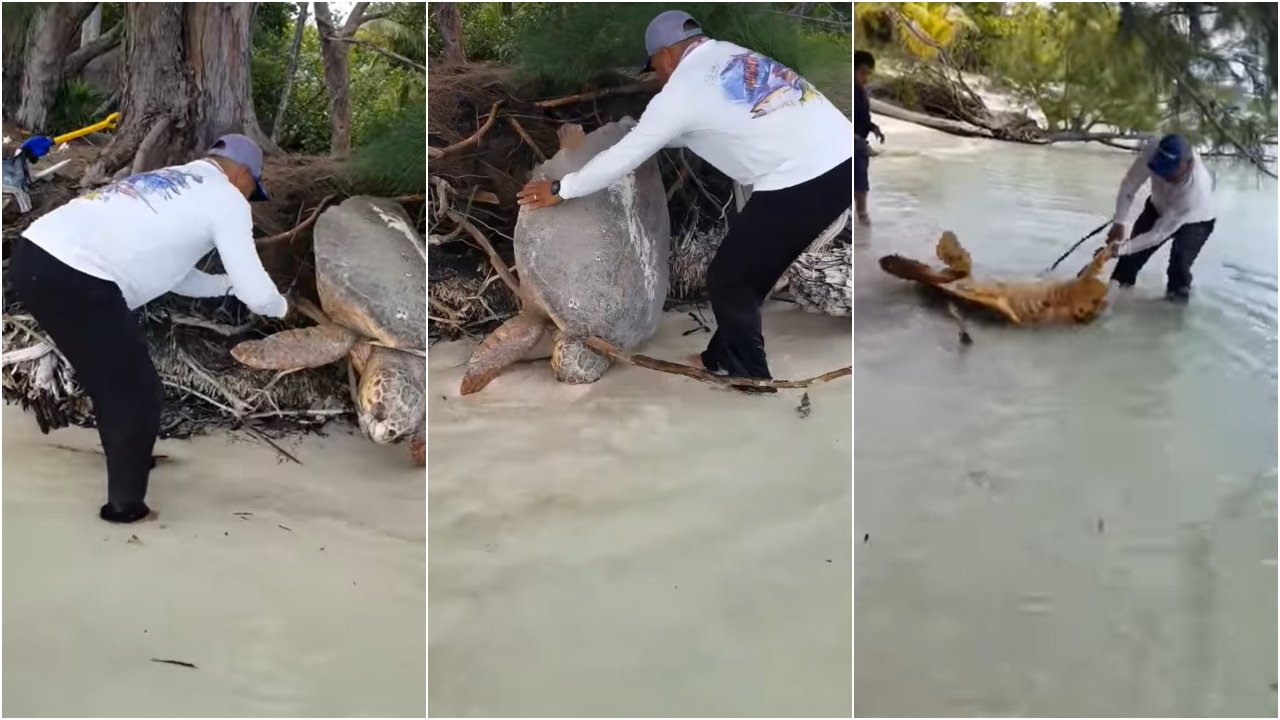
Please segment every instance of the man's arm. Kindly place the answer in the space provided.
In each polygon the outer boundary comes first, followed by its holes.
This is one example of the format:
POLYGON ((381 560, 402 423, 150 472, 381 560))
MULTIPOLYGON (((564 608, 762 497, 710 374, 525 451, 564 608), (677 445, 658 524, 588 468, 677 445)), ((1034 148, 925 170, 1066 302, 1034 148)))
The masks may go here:
POLYGON ((685 110, 672 95, 661 91, 651 101, 635 126, 616 144, 597 155, 579 170, 561 179, 559 196, 563 199, 581 197, 600 191, 636 168, 682 133, 684 126, 685 110))
POLYGON ((207 298, 223 296, 232 291, 232 284, 230 278, 224 274, 209 274, 193 268, 172 290, 172 292, 189 297, 198 298, 207 298))
POLYGON ((1122 180, 1116 201, 1113 219, 1113 225, 1125 225, 1138 193, 1149 180, 1149 171, 1146 166, 1150 156, 1151 145, 1139 152, 1122 180))
POLYGON ((282 296, 265 270, 258 255, 252 235, 252 218, 247 206, 220 213, 215 233, 215 243, 229 279, 232 292, 252 311, 260 315, 275 317, 284 317, 288 311, 288 301, 282 296))
POLYGON ((1171 211, 1160 216, 1148 231, 1117 244, 1116 251, 1117 255, 1126 255, 1133 254, 1157 245, 1175 234, 1184 223, 1186 211, 1171 211))

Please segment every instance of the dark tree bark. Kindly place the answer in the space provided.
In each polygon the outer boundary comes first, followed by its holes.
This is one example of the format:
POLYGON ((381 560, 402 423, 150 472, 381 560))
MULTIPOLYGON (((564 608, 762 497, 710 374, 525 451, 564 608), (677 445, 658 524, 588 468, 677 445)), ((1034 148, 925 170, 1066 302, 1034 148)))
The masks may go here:
POLYGON ((18 107, 13 120, 21 127, 37 132, 48 132, 48 117, 62 83, 64 61, 77 45, 80 25, 94 9, 96 3, 43 3, 36 8, 28 30, 18 107))
POLYGON ((274 149, 259 127, 252 105, 249 75, 249 22, 253 7, 246 3, 127 3, 126 12, 125 76, 120 108, 123 116, 117 134, 89 170, 81 184, 94 185, 107 181, 121 169, 135 173, 186 161, 208 147, 219 134, 241 132, 261 142, 266 152, 274 149))
POLYGON ((436 3, 437 13, 437 25, 441 35, 445 64, 461 64, 466 62, 465 46, 463 40, 461 15, 456 3, 450 2, 436 3))
POLYGON ((95 38, 67 56, 63 64, 63 79, 69 79, 79 74, 89 62, 119 45, 123 28, 119 23, 105 33, 96 34, 95 38))
POLYGON ((277 111, 272 124, 270 137, 273 143, 278 141, 279 135, 289 103, 293 85, 296 75, 298 59, 308 13, 309 3, 305 2, 298 2, 298 14, 282 91, 277 111))
POLYGON ((327 3, 314 2, 316 24, 319 31, 322 55, 324 62, 326 86, 329 97, 329 117, 331 129, 331 154, 336 157, 344 157, 349 154, 351 146, 351 118, 349 92, 349 60, 350 44, 346 41, 353 38, 364 19, 365 11, 369 4, 365 2, 357 3, 341 28, 336 26, 327 3))

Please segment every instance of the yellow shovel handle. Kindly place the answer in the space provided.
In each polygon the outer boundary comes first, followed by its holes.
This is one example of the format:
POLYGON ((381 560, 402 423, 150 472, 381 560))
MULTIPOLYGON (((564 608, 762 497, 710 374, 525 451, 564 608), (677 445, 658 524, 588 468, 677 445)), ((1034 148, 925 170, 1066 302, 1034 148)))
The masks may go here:
POLYGON ((53 138, 53 144, 59 145, 65 142, 105 129, 115 130, 121 115, 119 112, 114 112, 101 121, 90 126, 73 131, 53 138))

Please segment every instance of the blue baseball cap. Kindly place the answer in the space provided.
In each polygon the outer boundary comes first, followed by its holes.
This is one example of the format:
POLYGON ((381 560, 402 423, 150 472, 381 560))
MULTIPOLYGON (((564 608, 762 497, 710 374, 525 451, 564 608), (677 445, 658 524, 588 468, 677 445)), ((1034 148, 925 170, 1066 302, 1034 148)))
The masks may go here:
POLYGON ((652 57, 661 50, 689 38, 704 34, 700 26, 685 31, 684 27, 687 22, 697 22, 692 16, 685 12, 677 10, 668 10, 657 15, 649 24, 645 33, 646 59, 641 72, 647 72, 652 70, 652 57))
POLYGON ((208 151, 206 155, 225 157, 247 168, 250 172, 255 181, 256 189, 248 198, 250 202, 265 201, 269 199, 262 186, 261 179, 263 164, 263 154, 261 148, 254 140, 242 134, 227 134, 219 138, 208 151))
POLYGON ((1176 134, 1169 134, 1162 137, 1155 152, 1147 165, 1153 174, 1166 179, 1177 170, 1183 161, 1191 156, 1191 146, 1183 136, 1176 134))

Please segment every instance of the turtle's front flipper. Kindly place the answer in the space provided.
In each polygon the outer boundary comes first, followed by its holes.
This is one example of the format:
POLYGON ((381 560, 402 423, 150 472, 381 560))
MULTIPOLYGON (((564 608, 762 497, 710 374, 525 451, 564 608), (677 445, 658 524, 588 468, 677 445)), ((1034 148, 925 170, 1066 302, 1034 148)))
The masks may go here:
POLYGON ((338 325, 329 324, 282 331, 261 340, 246 341, 236 345, 231 351, 232 356, 242 364, 256 369, 287 370, 318 367, 332 363, 346 356, 358 337, 352 330, 338 325))
POLYGON ((505 322, 486 338, 475 351, 468 363, 466 373, 461 384, 461 394, 465 395, 478 392, 499 375, 505 367, 519 360, 537 344, 545 332, 544 320, 540 317, 522 313, 505 322))

